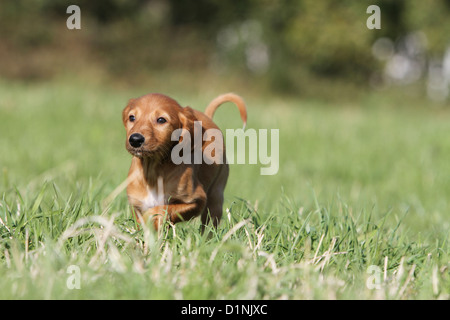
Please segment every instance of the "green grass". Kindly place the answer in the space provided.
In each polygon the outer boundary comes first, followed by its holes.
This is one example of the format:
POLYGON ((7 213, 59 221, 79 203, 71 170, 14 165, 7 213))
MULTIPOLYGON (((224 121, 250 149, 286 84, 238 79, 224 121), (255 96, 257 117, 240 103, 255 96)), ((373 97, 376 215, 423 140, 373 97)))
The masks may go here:
MULTIPOLYGON (((450 114, 447 110, 430 108, 417 102, 411 105, 381 93, 369 94, 351 104, 338 104, 309 100, 283 99, 273 97, 241 94, 247 99, 249 114, 248 128, 280 129, 280 166, 277 176, 260 176, 260 165, 233 165, 225 196, 226 212, 218 229, 202 236, 197 220, 167 228, 158 234, 144 227, 139 229, 133 221, 124 190, 116 195, 114 191, 126 177, 131 158, 124 149, 125 135, 121 122, 121 111, 128 99, 146 93, 146 89, 121 89, 63 81, 43 84, 0 83, 0 167, 2 171, 0 185, 0 297, 4 299, 373 299, 450 299, 448 234, 450 219, 450 114), (79 267, 80 289, 70 289, 74 274, 70 273, 70 266, 79 267), (381 287, 372 290, 368 285, 378 275, 381 287), (374 267, 380 274, 371 273, 374 267)), ((167 93, 183 104, 202 110, 211 99, 223 91, 206 94, 179 91, 167 93)), ((240 127, 238 113, 234 108, 223 106, 214 117, 222 129, 240 127)))

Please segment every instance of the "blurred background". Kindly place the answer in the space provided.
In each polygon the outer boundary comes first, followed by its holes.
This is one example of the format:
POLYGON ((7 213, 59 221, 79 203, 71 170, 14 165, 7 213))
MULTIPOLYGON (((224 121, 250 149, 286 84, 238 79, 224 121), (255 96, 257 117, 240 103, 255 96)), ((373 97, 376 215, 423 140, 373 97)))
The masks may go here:
MULTIPOLYGON (((366 289, 367 267, 377 265, 389 271, 385 297, 449 299, 450 160, 450 0, 31 0, 0 0, 0 274, 0 297, 53 298, 78 297, 149 297, 160 297, 206 299, 243 298, 383 298, 380 291, 366 289), (126 134, 120 116, 129 99, 158 91, 201 111, 215 97, 230 90, 244 97, 248 110, 247 129, 279 130, 279 173, 262 177, 260 170, 265 164, 231 165, 224 201, 226 215, 219 230, 225 234, 213 265, 210 258, 216 247, 215 237, 204 241, 199 233, 191 233, 191 224, 180 224, 173 242, 147 242, 147 235, 134 239, 136 227, 122 183, 127 178, 131 157, 125 148, 126 134), (77 222, 110 214, 119 233, 132 236, 130 244, 123 247, 108 223, 103 230, 77 222), (66 266, 81 265, 84 290, 67 290, 66 266), (81 8, 81 29, 68 30, 66 23, 71 14, 66 12, 71 4, 81 8), (149 243, 150 253, 142 263, 135 264, 134 243, 149 243), (381 29, 369 29, 366 24, 374 12, 367 12, 371 4, 380 7, 381 29), (234 229, 244 219, 250 223, 234 229)), ((223 130, 243 127, 237 109, 229 104, 218 109, 213 121, 223 130)))
POLYGON ((188 88, 211 83, 212 79, 220 79, 241 89, 278 94, 338 98, 344 96, 352 97, 366 90, 401 89, 439 103, 448 103, 450 76, 450 0, 415 1, 389 0, 366 1, 258 0, 199 0, 195 1, 177 0, 72 0, 2 0, 0 7, 0 78, 30 81, 50 80, 59 77, 68 77, 94 81, 106 81, 125 86, 146 85, 152 86, 163 79, 188 88), (81 8, 81 30, 67 30, 67 7, 74 4, 81 8), (366 22, 371 14, 366 12, 369 5, 378 5, 381 10, 381 29, 368 30, 366 22), (167 73, 176 73, 176 77, 167 78, 167 73))

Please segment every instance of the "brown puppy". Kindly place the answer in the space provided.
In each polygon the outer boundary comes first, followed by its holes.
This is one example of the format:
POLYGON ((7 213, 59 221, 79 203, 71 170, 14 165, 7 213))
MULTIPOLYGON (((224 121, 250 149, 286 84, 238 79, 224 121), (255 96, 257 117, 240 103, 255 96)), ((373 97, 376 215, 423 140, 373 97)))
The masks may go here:
POLYGON ((219 143, 215 143, 214 151, 209 154, 210 160, 205 150, 209 144, 216 141, 203 134, 209 129, 216 129, 220 133, 219 129, 212 120, 214 113, 218 106, 227 101, 234 102, 237 106, 245 126, 247 117, 245 104, 240 96, 231 93, 218 96, 209 104, 204 113, 187 107, 182 107, 174 100, 162 94, 149 94, 136 99, 131 99, 123 111, 122 116, 127 133, 126 148, 133 156, 128 178, 127 194, 129 202, 134 209, 135 215, 139 222, 145 222, 149 219, 153 220, 155 228, 159 228, 165 215, 172 223, 188 220, 200 214, 203 226, 208 224, 211 219, 216 228, 222 216, 223 194, 229 171, 228 164, 226 163, 223 136, 220 136, 219 143), (191 161, 175 164, 171 156, 173 148, 178 145, 179 150, 183 143, 188 145, 183 151, 193 151, 188 157, 191 161), (204 161, 199 162, 194 159, 196 144, 199 140, 194 137, 194 133, 199 134, 200 123, 197 121, 201 121, 201 149, 204 161), (182 134, 178 139, 174 139, 172 133, 179 128, 182 134))

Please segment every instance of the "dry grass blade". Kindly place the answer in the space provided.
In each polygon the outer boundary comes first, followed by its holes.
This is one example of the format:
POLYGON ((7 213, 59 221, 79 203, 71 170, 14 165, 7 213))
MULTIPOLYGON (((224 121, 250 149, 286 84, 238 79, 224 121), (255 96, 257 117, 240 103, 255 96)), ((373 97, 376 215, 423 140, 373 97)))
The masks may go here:
POLYGON ((214 260, 218 252, 218 251, 223 244, 224 243, 238 230, 242 227, 249 222, 248 218, 247 220, 243 220, 238 223, 231 228, 225 235, 220 243, 214 250, 211 255, 209 262, 211 264, 214 260))

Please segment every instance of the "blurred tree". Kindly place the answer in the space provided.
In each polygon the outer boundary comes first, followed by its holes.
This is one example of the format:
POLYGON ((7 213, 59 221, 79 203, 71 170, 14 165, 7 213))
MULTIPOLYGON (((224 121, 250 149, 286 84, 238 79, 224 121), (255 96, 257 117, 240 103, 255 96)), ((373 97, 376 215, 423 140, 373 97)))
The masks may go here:
MULTIPOLYGON (((372 55, 371 48, 377 38, 387 37, 396 42, 412 32, 421 31, 427 41, 427 54, 441 56, 450 44, 450 0, 419 1, 389 0, 362 1, 346 0, 337 1, 329 0, 232 0, 228 1, 212 0, 71 0, 2 0, 0 7, 0 29, 2 40, 0 44, 0 75, 11 75, 11 59, 15 59, 14 70, 24 69, 31 70, 34 63, 38 64, 40 59, 28 59, 31 54, 35 55, 38 47, 45 51, 47 59, 52 53, 56 59, 67 54, 58 43, 73 43, 91 53, 90 57, 80 55, 79 59, 89 59, 93 57, 109 71, 117 74, 167 68, 187 68, 208 70, 213 59, 215 65, 222 65, 221 70, 233 69, 253 77, 268 80, 273 88, 287 90, 297 90, 302 79, 314 76, 366 84, 371 73, 382 66, 372 55), (65 32, 66 7, 70 4, 80 5, 82 18, 82 30, 76 35, 65 32), (381 7, 381 30, 369 30, 366 26, 367 15, 366 10, 371 3, 381 7)), ((34 76, 44 69, 36 67, 34 76)))

